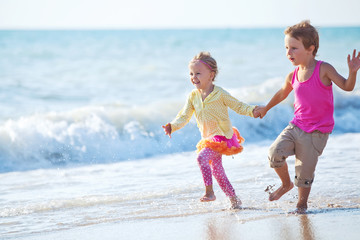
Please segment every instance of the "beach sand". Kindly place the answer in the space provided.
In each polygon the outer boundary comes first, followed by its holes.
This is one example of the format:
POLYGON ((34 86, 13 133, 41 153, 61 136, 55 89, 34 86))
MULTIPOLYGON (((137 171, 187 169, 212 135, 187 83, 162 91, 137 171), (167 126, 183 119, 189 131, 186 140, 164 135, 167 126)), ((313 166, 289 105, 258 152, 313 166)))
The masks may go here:
MULTIPOLYGON (((45 240, 43 239, 66 240, 84 239, 89 240, 136 239, 158 240, 177 239, 207 239, 211 240, 224 239, 265 239, 269 240, 286 239, 323 240, 336 239, 360 239, 360 206, 358 174, 358 163, 360 134, 344 134, 330 138, 326 151, 319 162, 317 180, 310 197, 308 214, 302 215, 288 214, 296 207, 296 187, 277 201, 269 202, 263 189, 269 184, 279 184, 273 170, 261 159, 266 153, 268 144, 247 145, 246 151, 241 156, 241 161, 224 160, 228 174, 237 188, 244 205, 243 210, 230 210, 228 200, 215 184, 217 200, 213 202, 203 203, 199 201, 203 188, 199 181, 199 173, 197 167, 191 159, 195 159, 195 152, 183 153, 149 159, 105 165, 98 165, 58 170, 43 170, 5 174, 13 192, 18 196, 17 187, 23 192, 24 182, 30 182, 32 178, 38 180, 27 187, 30 197, 36 201, 30 205, 31 200, 8 209, 3 209, 3 215, 8 214, 0 225, 4 234, 0 239, 45 240), (113 187, 114 183, 131 183, 128 187, 121 185, 115 187, 112 193, 106 186, 113 187), (47 185, 42 182, 48 181, 50 177, 57 184, 47 185), (341 148, 337 148, 338 142, 349 142, 341 148), (74 195, 71 199, 63 199, 61 193, 65 196, 74 195), (40 185, 38 192, 34 192, 35 185, 40 185), (38 200, 33 195, 37 193, 41 195, 38 200), (149 192, 141 192, 145 187, 149 192), (20 183, 15 183, 20 178, 20 183)), ((289 159, 292 177, 294 159, 289 159)))
MULTIPOLYGON (((274 170, 269 167, 267 153, 270 145, 293 117, 292 96, 269 112, 263 120, 238 115, 230 110, 230 119, 246 140, 243 153, 233 156, 223 156, 223 164, 229 179, 245 207, 252 208, 239 211, 226 210, 230 203, 216 182, 214 186, 217 201, 203 204, 198 200, 204 193, 204 186, 196 159, 195 146, 201 137, 193 117, 188 125, 168 138, 160 126, 172 120, 184 105, 186 97, 193 87, 189 82, 187 63, 197 51, 208 50, 216 57, 220 70, 216 83, 240 100, 254 105, 266 103, 283 83, 285 75, 294 69, 283 54, 283 28, 225 29, 166 30, 52 31, 1 31, 0 43, 1 49, 0 70, 2 95, 0 121, 0 240, 25 239, 35 240, 48 239, 101 239, 246 239, 359 239, 360 213, 360 147, 360 104, 359 78, 355 91, 345 93, 334 86, 335 128, 323 154, 319 159, 309 201, 309 214, 301 216, 288 215, 296 207, 297 189, 291 190, 278 201, 268 202, 267 186, 277 188, 281 183, 274 170)), ((359 45, 360 34, 359 27, 321 28, 321 46, 319 55, 323 60, 328 59, 342 75, 347 76, 348 70, 346 55, 359 45)), ((288 157, 290 177, 294 179, 295 157, 288 157)))
POLYGON ((328 208, 302 215, 296 215, 278 212, 279 211, 267 211, 264 215, 264 210, 259 209, 237 210, 224 210, 202 214, 167 218, 134 220, 116 223, 105 223, 96 225, 84 226, 73 229, 49 233, 43 233, 20 239, 29 239, 33 240, 52 239, 56 240, 73 239, 85 239, 89 240, 96 239, 106 240, 115 239, 205 239, 213 240, 218 239, 301 239, 305 240, 334 239, 359 239, 360 229, 360 209, 342 208, 328 208))

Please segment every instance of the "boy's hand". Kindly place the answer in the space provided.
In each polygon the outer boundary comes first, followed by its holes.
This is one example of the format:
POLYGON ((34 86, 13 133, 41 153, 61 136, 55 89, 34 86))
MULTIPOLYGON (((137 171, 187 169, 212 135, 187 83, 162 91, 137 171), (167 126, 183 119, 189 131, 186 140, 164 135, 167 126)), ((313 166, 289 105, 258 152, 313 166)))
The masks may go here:
POLYGON ((260 116, 261 119, 266 115, 267 111, 265 106, 256 106, 256 109, 255 107, 254 112, 257 112, 258 116, 260 116))
POLYGON ((169 136, 170 139, 171 137, 171 131, 172 133, 171 125, 172 124, 168 123, 164 126, 161 127, 164 129, 165 134, 169 136))
POLYGON ((256 106, 253 110, 253 114, 254 118, 256 118, 260 117, 260 114, 257 109, 258 109, 258 106, 256 106))
POLYGON ((356 49, 354 49, 352 56, 352 60, 350 57, 350 53, 347 58, 347 60, 350 73, 351 72, 355 72, 355 73, 359 70, 360 66, 360 53, 359 51, 357 57, 356 54, 356 49))

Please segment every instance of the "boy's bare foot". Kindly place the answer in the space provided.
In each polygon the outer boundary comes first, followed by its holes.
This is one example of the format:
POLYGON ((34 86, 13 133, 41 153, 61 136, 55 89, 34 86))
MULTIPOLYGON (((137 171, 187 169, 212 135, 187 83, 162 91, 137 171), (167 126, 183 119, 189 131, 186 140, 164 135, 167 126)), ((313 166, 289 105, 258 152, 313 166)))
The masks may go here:
POLYGON ((241 209, 242 207, 241 208, 242 203, 240 199, 236 196, 232 197, 230 197, 231 207, 231 209, 241 209))
POLYGON ((201 202, 205 202, 214 201, 216 200, 216 196, 214 194, 210 195, 206 195, 208 194, 205 195, 201 198, 200 199, 201 202))
POLYGON ((270 193, 269 197, 269 201, 272 201, 280 199, 284 194, 291 190, 294 186, 293 182, 290 182, 290 184, 286 186, 282 185, 274 192, 272 193, 270 193))
POLYGON ((307 212, 307 208, 297 208, 293 211, 289 213, 292 214, 297 214, 295 215, 306 214, 307 212))
POLYGON ((301 202, 297 204, 295 212, 297 214, 305 214, 307 210, 308 206, 307 207, 307 203, 301 203, 301 202))

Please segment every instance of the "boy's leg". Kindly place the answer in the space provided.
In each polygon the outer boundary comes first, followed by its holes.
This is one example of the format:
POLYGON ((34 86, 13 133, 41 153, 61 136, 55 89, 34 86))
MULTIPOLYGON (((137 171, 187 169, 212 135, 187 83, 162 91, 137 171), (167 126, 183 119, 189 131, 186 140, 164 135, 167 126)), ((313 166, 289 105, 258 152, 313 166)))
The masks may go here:
POLYGON ((282 185, 275 191, 269 195, 269 200, 272 201, 280 199, 285 193, 291 190, 294 186, 293 182, 290 180, 290 176, 288 170, 288 166, 286 162, 285 163, 282 167, 276 168, 275 167, 275 171, 279 177, 282 183, 282 185))
POLYGON ((295 172, 295 183, 298 188, 298 200, 296 213, 305 213, 307 209, 307 204, 312 184, 314 180, 316 166, 318 161, 318 157, 322 154, 324 148, 325 148, 329 135, 330 134, 324 133, 316 132, 310 133, 303 133, 299 139, 298 144, 296 147, 296 151, 295 172))
POLYGON ((311 190, 311 187, 298 187, 298 201, 297 206, 296 213, 305 213, 307 209, 308 205, 307 207, 308 198, 311 190))
POLYGON ((287 157, 295 154, 295 144, 294 125, 289 124, 281 133, 270 147, 269 150, 269 154, 268 158, 270 163, 270 167, 274 168, 282 183, 282 185, 274 192, 269 195, 269 200, 272 201, 277 200, 287 192, 292 189, 294 185, 290 178, 288 170, 288 166, 286 162, 287 157))

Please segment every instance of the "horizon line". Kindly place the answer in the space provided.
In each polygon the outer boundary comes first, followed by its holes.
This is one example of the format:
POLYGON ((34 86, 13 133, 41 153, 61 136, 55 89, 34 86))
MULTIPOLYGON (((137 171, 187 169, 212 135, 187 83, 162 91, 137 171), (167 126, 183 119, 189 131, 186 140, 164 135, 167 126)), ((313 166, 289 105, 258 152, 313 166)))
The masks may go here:
MULTIPOLYGON (((127 30, 185 30, 223 30, 227 29, 231 30, 242 29, 279 29, 286 28, 288 25, 283 25, 263 26, 260 25, 256 26, 216 26, 212 27, 206 26, 188 27, 190 26, 172 27, 159 26, 157 27, 139 27, 141 26, 133 27, 74 27, 0 27, 0 31, 74 31, 90 31, 88 30, 97 31, 104 31, 127 30)), ((325 25, 315 25, 316 28, 355 28, 360 27, 360 24, 337 24, 339 25, 331 24, 327 24, 325 25)))

